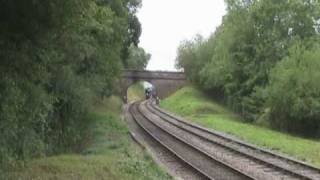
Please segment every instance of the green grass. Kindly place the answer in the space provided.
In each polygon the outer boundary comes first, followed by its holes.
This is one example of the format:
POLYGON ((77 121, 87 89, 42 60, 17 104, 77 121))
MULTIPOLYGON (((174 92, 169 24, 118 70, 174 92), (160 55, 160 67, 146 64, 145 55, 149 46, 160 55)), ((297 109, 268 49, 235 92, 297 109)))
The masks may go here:
POLYGON ((137 82, 139 83, 136 83, 128 88, 127 93, 128 102, 131 102, 143 99, 145 98, 144 89, 144 88, 142 84, 142 82, 137 82))
POLYGON ((194 88, 190 87, 186 87, 175 93, 175 94, 161 102, 161 107, 184 117, 203 126, 233 135, 248 142, 252 143, 265 148, 280 152, 312 164, 320 168, 320 140, 314 140, 306 139, 271 130, 270 129, 253 124, 244 123, 240 118, 229 110, 215 102, 194 88))
POLYGON ((36 159, 31 161, 23 168, 17 168, 10 173, 11 179, 32 179, 47 180, 45 179, 88 180, 104 179, 109 180, 126 180, 130 179, 134 180, 139 179, 145 180, 154 179, 171 179, 170 176, 156 165, 147 153, 134 143, 129 136, 127 127, 125 122, 120 119, 121 101, 119 98, 113 97, 104 102, 96 105, 95 106, 90 114, 90 118, 92 121, 87 137, 85 140, 86 148, 81 154, 67 154, 45 158, 36 159))

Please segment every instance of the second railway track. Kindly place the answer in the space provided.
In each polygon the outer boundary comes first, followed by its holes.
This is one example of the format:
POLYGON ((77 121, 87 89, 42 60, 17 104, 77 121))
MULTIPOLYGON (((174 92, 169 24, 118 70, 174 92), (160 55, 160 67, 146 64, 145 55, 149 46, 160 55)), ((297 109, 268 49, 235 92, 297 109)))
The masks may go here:
MULTIPOLYGON (((234 152, 242 155, 259 163, 265 164, 267 166, 266 171, 270 171, 267 175, 272 175, 272 172, 274 172, 276 179, 290 179, 294 178, 303 179, 320 179, 320 169, 299 161, 265 150, 235 139, 207 129, 186 121, 171 114, 150 103, 146 103, 146 108, 153 113, 157 114, 164 121, 168 122, 174 126, 181 128, 202 138, 226 148, 234 152), (281 178, 281 173, 278 172, 286 173, 292 176, 284 176, 284 178, 281 178), (270 167, 274 169, 274 171, 271 171, 270 167)), ((270 176, 269 177, 266 179, 270 179, 270 176)))
POLYGON ((203 179, 254 179, 242 173, 225 164, 214 159, 208 154, 203 152, 196 147, 187 142, 182 140, 176 136, 160 128, 144 115, 139 109, 139 104, 135 103, 129 109, 129 110, 137 124, 143 128, 146 132, 162 145, 188 165, 200 174, 202 173, 203 179))
POLYGON ((130 108, 130 112, 137 123, 155 139, 177 156, 209 179, 297 179, 320 179, 320 170, 307 164, 266 151, 203 128, 180 119, 148 102, 134 103, 130 108))

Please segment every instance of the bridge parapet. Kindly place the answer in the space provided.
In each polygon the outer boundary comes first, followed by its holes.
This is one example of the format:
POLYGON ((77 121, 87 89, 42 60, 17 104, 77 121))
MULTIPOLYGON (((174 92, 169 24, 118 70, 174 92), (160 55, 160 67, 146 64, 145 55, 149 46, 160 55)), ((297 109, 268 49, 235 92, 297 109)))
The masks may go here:
POLYGON ((130 78, 147 79, 160 79, 177 80, 186 80, 186 76, 185 76, 184 72, 180 72, 162 71, 152 71, 134 70, 125 70, 122 76, 124 78, 130 78))

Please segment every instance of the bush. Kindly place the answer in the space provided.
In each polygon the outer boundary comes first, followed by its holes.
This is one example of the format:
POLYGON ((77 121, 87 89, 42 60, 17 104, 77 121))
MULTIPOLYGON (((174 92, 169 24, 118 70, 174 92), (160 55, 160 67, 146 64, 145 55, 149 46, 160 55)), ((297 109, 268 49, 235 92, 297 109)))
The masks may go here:
POLYGON ((135 27, 139 30, 139 24, 135 18, 136 26, 129 27, 130 18, 135 17, 135 13, 140 1, 130 0, 85 0, 81 1, 73 0, 59 0, 53 1, 45 0, 23 1, 13 0, 0 2, 0 145, 0 175, 3 170, 21 160, 26 160, 30 158, 77 150, 83 130, 88 122, 87 115, 88 108, 93 98, 100 99, 113 93, 115 82, 119 76, 122 65, 122 51, 127 48, 127 43, 131 44, 133 40, 137 43, 139 33, 131 34, 135 27))
POLYGON ((290 48, 289 55, 276 65, 276 67, 270 72, 270 83, 266 89, 267 99, 267 108, 270 108, 270 121, 272 126, 292 132, 296 132, 310 136, 320 136, 320 85, 319 81, 320 77, 320 46, 316 43, 312 48, 308 48, 300 42, 290 48))
MULTIPOLYGON (((249 1, 245 0, 230 0, 226 1, 228 13, 223 17, 222 23, 210 37, 209 39, 197 38, 190 41, 184 41, 178 49, 177 63, 178 67, 183 68, 188 78, 195 84, 213 97, 224 96, 222 99, 230 108, 240 114, 246 120, 251 122, 260 121, 262 117, 268 117, 269 108, 265 107, 266 99, 272 104, 272 115, 278 114, 273 102, 277 99, 281 99, 283 96, 268 98, 268 93, 264 90, 269 84, 270 77, 275 73, 280 76, 282 72, 270 71, 276 66, 280 67, 285 65, 276 65, 288 56, 290 47, 299 39, 302 41, 299 43, 308 46, 308 39, 315 39, 319 37, 320 24, 318 23, 320 18, 320 8, 318 1, 298 1, 256 0, 249 1)), ((298 113, 304 105, 308 104, 305 108, 311 106, 317 106, 315 100, 318 94, 315 91, 307 96, 314 100, 307 103, 305 99, 301 102, 297 100, 291 100, 282 104, 286 109, 292 102, 296 104, 294 108, 283 110, 285 116, 276 121, 281 124, 282 119, 295 118, 294 113, 286 112, 291 110, 296 112, 297 119, 304 119, 306 115, 302 115, 298 113)), ((314 124, 313 128, 317 129, 316 120, 310 120, 316 117, 317 111, 313 111, 308 118, 308 122, 303 124, 314 124)), ((292 125, 283 121, 283 125, 276 125, 289 130, 298 131, 299 127, 284 127, 292 125)), ((313 69, 308 76, 297 70, 297 76, 300 77, 310 78, 317 74, 311 75, 317 70, 313 69)), ((274 91, 282 87, 273 81, 274 90, 267 91, 274 91)), ((298 85, 292 84, 290 88, 299 89, 298 85)), ((316 48, 310 49, 306 48, 310 52, 319 50, 316 48)), ((289 59, 295 56, 291 51, 289 59)), ((293 92, 292 96, 297 95, 298 90, 293 92)), ((310 57, 302 57, 301 62, 306 58, 313 59, 310 57)), ((303 83, 297 77, 296 82, 303 83)), ((306 62, 311 66, 313 62, 306 62)), ((315 89, 313 84, 309 87, 315 89)), ((276 96, 277 92, 272 95, 276 96)), ((305 56, 309 56, 307 52, 305 56)), ((319 44, 319 39, 316 40, 319 44)))

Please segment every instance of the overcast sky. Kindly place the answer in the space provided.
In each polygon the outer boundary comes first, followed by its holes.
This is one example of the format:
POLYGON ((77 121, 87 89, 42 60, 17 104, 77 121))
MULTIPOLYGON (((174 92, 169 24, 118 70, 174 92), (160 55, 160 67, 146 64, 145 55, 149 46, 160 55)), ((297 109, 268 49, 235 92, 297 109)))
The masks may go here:
POLYGON ((200 34, 207 37, 215 31, 216 27, 220 25, 222 20, 222 16, 226 13, 224 0, 142 0, 143 5, 137 14, 142 25, 142 33, 139 46, 143 47, 148 53, 153 54, 147 68, 149 70, 175 70, 174 65, 177 47, 182 40, 186 39, 190 39, 197 34, 200 34))

